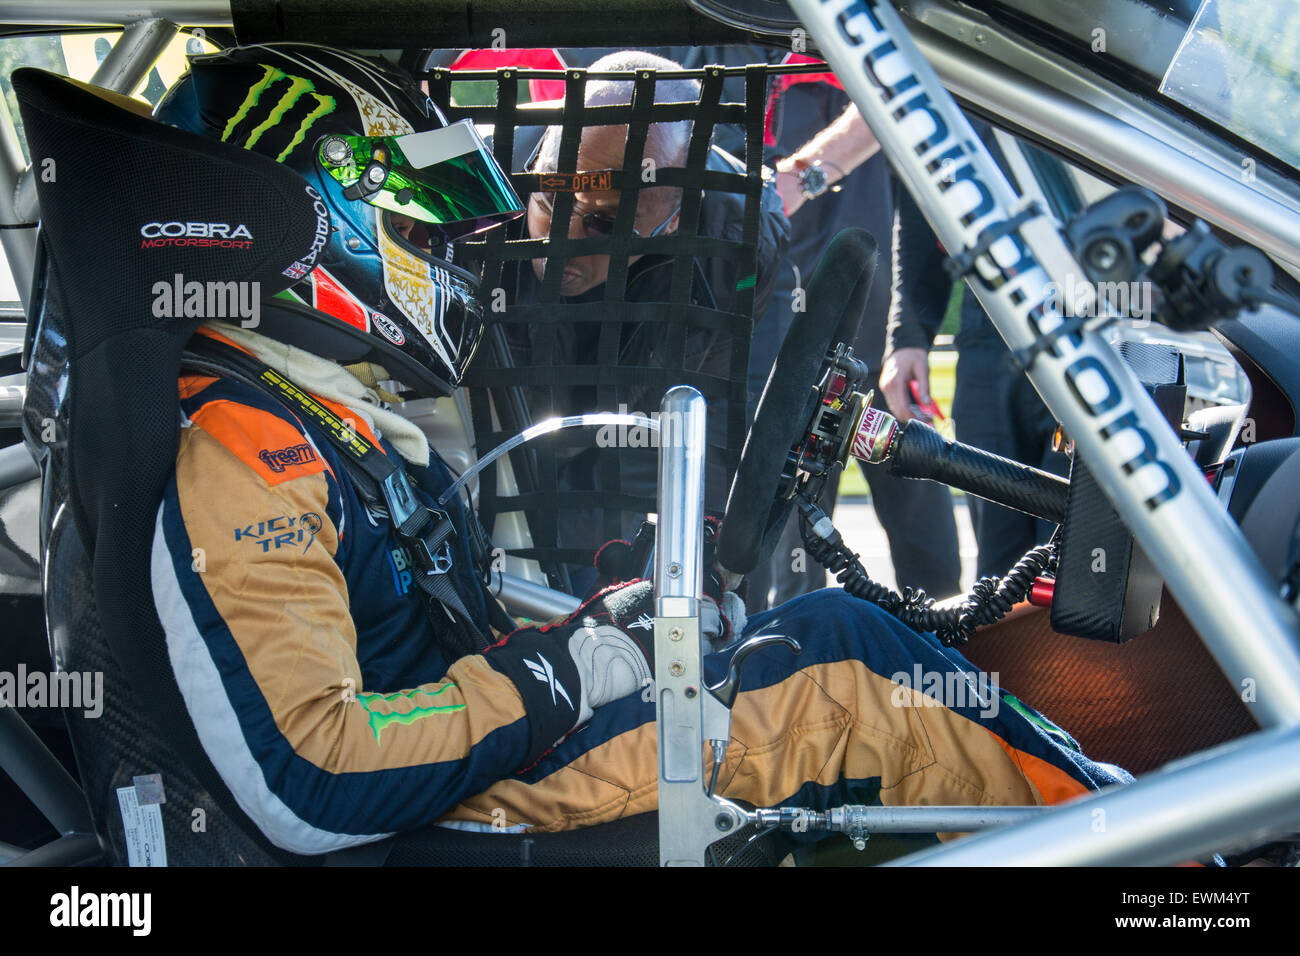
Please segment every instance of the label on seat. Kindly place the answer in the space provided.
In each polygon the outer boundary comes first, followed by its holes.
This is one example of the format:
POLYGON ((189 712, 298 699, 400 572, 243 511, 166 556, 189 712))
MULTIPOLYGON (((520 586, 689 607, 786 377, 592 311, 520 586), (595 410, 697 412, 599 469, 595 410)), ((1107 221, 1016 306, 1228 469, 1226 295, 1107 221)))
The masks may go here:
POLYGON ((161 804, 157 802, 143 802, 135 785, 118 788, 116 792, 122 817, 129 867, 165 867, 167 863, 161 804))

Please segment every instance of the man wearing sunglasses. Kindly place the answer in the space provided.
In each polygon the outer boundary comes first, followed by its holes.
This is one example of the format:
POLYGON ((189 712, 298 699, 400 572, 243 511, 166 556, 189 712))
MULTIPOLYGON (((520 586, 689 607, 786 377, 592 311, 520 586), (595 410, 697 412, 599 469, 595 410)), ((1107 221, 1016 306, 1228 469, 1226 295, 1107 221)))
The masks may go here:
MULTIPOLYGON (((609 355, 599 355, 603 319, 620 320, 616 365, 624 370, 669 367, 729 380, 736 343, 724 319, 710 329, 687 325, 680 353, 673 355, 673 327, 668 321, 628 321, 623 303, 662 303, 664 319, 686 304, 723 312, 748 311, 742 297, 752 283, 752 316, 764 314, 790 232, 777 192, 769 185, 761 198, 756 275, 746 279, 734 257, 705 254, 690 259, 688 287, 673 289, 683 261, 648 241, 674 234, 682 223, 684 191, 681 187, 622 179, 629 126, 595 125, 588 119, 573 155, 560 127, 521 129, 516 134, 517 169, 537 174, 536 189, 526 198, 521 239, 582 242, 594 249, 570 248, 564 257, 537 257, 506 273, 507 298, 515 305, 573 306, 568 322, 510 322, 506 330, 517 366, 610 366, 609 355), (633 205, 626 267, 612 270, 621 288, 609 289, 612 256, 602 251, 619 230, 626 238, 630 224, 617 222, 633 205)), ((653 448, 619 448, 617 487, 611 486, 602 448, 562 452, 556 490, 619 493, 654 498, 656 454, 653 448)), ((638 511, 570 506, 557 524, 556 548, 594 553, 606 540, 633 535, 642 516, 638 511)), ((656 103, 695 103, 700 95, 697 81, 671 77, 681 65, 645 51, 622 51, 601 57, 589 66, 590 73, 654 70, 658 75, 653 94, 656 103)), ((593 386, 557 380, 527 395, 534 417, 617 408, 593 386)), ((744 237, 745 198, 738 194, 704 190, 695 235, 738 242, 744 237)), ((641 155, 660 177, 664 170, 686 167, 693 126, 690 121, 650 123, 641 155)), ((730 480, 726 465, 727 401, 710 395, 707 506, 720 514, 730 480)), ((588 108, 631 103, 633 83, 592 78, 586 83, 585 103, 588 108)), ((620 386, 618 404, 649 414, 659 407, 663 387, 628 388, 620 386)), ((715 146, 705 162, 708 169, 744 175, 744 163, 715 146)), ((572 586, 580 591, 595 570, 586 561, 569 567, 572 586)))
MULTIPOLYGON (((614 170, 621 169, 627 136, 626 126, 587 127, 578 150, 577 168, 580 172, 573 176, 555 176, 555 185, 592 186, 574 190, 568 231, 561 233, 571 239, 611 237, 614 233, 622 193, 611 188, 614 170), (580 181, 587 172, 590 182, 580 181)), ((680 217, 681 189, 654 187, 638 191, 633 235, 652 238, 675 231, 680 217)), ((610 256, 595 254, 564 259, 559 293, 566 297, 578 297, 604 284, 609 274, 610 256)), ((657 123, 648 136, 645 154, 659 165, 683 165, 689 132, 657 123)), ((553 234, 556 199, 555 190, 534 191, 527 206, 527 228, 530 238, 546 238, 553 234)), ((560 138, 557 128, 551 128, 544 136, 532 169, 542 175, 540 182, 545 185, 546 174, 556 174, 560 138)), ((530 262, 538 282, 543 281, 548 259, 542 258, 530 262)), ((629 256, 629 267, 643 259, 643 255, 629 256)))
MULTIPOLYGON (((614 235, 623 195, 619 187, 629 129, 626 125, 587 125, 582 131, 576 157, 561 164, 562 128, 547 127, 530 153, 527 127, 518 130, 516 148, 524 171, 538 174, 538 186, 527 199, 524 239, 606 239, 614 235), (555 224, 557 208, 568 211, 568 226, 555 224)), ((778 263, 785 250, 789 229, 774 185, 763 190, 758 241, 758 262, 752 315, 761 315, 770 297, 778 263)), ((646 240, 677 232, 682 212, 683 189, 646 183, 644 168, 634 196, 633 236, 646 240)), ((566 256, 560 264, 559 296, 565 300, 592 301, 608 298, 604 286, 610 274, 610 255, 590 253, 566 256)), ((629 255, 625 301, 669 301, 672 258, 653 248, 629 255)), ((720 257, 697 256, 689 299, 696 304, 727 310, 735 307, 736 266, 720 257)), ((692 128, 691 121, 653 122, 647 130, 642 162, 657 172, 686 166, 692 128)), ((744 196, 707 189, 701 198, 697 235, 739 241, 742 236, 744 196)), ((648 69, 664 74, 683 69, 674 61, 643 51, 624 51, 603 56, 588 68, 593 73, 648 69)), ((587 108, 631 103, 631 82, 593 80, 587 82, 585 100, 587 108)), ((655 85, 655 103, 693 103, 699 98, 699 84, 693 79, 660 78, 655 85)), ((545 277, 548 258, 531 259, 531 276, 522 274, 515 292, 518 302, 536 301, 545 277)), ((739 159, 714 146, 706 158, 707 169, 744 174, 745 166, 739 159)))

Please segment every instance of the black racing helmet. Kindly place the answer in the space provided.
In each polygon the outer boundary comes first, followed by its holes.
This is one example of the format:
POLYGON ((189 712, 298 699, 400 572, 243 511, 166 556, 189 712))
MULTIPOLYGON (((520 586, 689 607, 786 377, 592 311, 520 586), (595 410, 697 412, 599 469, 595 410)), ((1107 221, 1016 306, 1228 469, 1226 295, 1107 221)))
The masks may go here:
POLYGON ((261 333, 339 362, 376 361, 407 387, 427 396, 450 393, 477 349, 483 328, 481 303, 476 299, 477 276, 448 262, 453 242, 521 216, 523 204, 469 119, 451 125, 410 77, 384 61, 310 44, 250 45, 190 58, 190 69, 166 95, 154 114, 160 121, 266 155, 299 173, 318 194, 332 225, 285 274, 302 280, 263 305, 261 333))

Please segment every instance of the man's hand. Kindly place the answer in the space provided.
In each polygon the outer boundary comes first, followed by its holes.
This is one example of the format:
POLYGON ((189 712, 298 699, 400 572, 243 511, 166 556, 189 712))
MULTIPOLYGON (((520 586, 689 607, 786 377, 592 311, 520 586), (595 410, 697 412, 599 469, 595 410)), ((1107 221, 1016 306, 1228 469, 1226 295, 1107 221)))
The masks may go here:
POLYGON ((916 418, 932 424, 931 416, 916 406, 911 394, 910 382, 916 381, 921 403, 930 404, 928 350, 915 347, 905 347, 893 351, 885 358, 880 377, 880 385, 890 411, 901 423, 916 418))
POLYGON ((799 173, 809 164, 793 157, 785 157, 776 163, 775 186, 782 200, 786 217, 790 218, 806 201, 799 180, 799 173))
POLYGON ((776 163, 776 187, 784 203, 787 218, 792 217, 806 200, 799 182, 799 174, 810 165, 819 161, 828 175, 827 184, 831 186, 863 164, 880 149, 879 143, 854 104, 850 103, 839 117, 793 153, 776 163))

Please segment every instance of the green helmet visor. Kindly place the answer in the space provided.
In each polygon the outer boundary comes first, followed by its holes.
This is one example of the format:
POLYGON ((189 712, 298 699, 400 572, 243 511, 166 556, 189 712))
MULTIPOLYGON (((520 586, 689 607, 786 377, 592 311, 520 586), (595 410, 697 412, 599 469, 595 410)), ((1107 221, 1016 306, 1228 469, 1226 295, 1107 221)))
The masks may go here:
POLYGON ((445 242, 481 232, 522 215, 524 205, 469 118, 439 129, 395 136, 372 137, 338 134, 326 135, 318 145, 318 160, 322 169, 343 187, 345 199, 360 199, 390 212, 407 216, 425 224, 434 240, 445 242))

